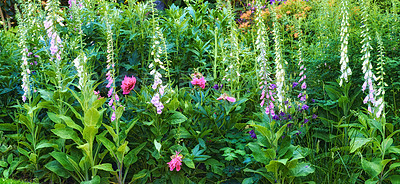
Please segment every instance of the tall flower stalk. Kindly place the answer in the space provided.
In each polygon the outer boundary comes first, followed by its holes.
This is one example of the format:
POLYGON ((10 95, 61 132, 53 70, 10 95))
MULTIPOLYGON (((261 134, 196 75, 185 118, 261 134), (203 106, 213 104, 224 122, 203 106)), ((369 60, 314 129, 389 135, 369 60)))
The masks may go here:
POLYGON ((278 20, 277 21, 277 16, 275 10, 271 9, 273 22, 273 32, 274 40, 275 60, 275 76, 276 78, 277 96, 279 110, 283 110, 283 103, 286 99, 285 90, 285 73, 284 60, 282 56, 281 39, 281 33, 280 32, 281 26, 278 20))
POLYGON ((154 82, 152 86, 153 90, 155 91, 151 100, 151 102, 156 108, 157 114, 162 114, 162 111, 164 107, 163 102, 162 104, 161 99, 165 94, 165 89, 168 85, 163 85, 162 76, 162 74, 158 70, 162 70, 166 71, 167 70, 164 65, 164 62, 161 61, 161 58, 164 53, 166 56, 166 45, 165 41, 164 36, 154 16, 154 8, 152 8, 153 22, 154 33, 153 38, 153 42, 151 55, 154 57, 154 62, 152 62, 149 66, 150 70, 151 70, 150 74, 154 76, 154 82))
POLYGON ((368 104, 368 110, 371 114, 375 113, 374 109, 374 105, 376 102, 376 94, 375 85, 374 83, 377 79, 372 70, 373 69, 372 62, 370 59, 370 53, 372 49, 372 47, 370 43, 371 40, 369 27, 368 16, 369 0, 362 0, 361 3, 362 11, 361 15, 362 17, 361 24, 362 22, 361 29, 362 29, 361 34, 362 39, 361 44, 362 42, 362 47, 361 52, 363 55, 361 59, 363 61, 362 65, 362 69, 364 76, 364 80, 365 80, 362 86, 362 90, 364 93, 366 89, 368 89, 368 93, 366 97, 364 98, 363 102, 364 104, 368 104))
POLYGON ((385 111, 384 106, 385 102, 384 98, 385 92, 384 86, 388 86, 384 81, 384 74, 385 76, 384 67, 385 63, 384 56, 384 48, 383 43, 381 37, 377 31, 376 35, 378 42, 378 62, 377 73, 379 76, 377 77, 377 81, 379 81, 377 85, 379 87, 376 94, 377 98, 377 100, 375 104, 373 105, 377 108, 375 114, 378 119, 382 114, 382 117, 385 117, 385 111))
POLYGON ((348 31, 349 25, 348 19, 349 21, 349 14, 347 6, 348 6, 348 0, 342 0, 341 3, 341 15, 342 19, 341 24, 341 29, 340 33, 341 39, 340 38, 341 44, 341 57, 340 61, 341 67, 341 73, 339 85, 342 86, 344 82, 348 83, 348 79, 352 73, 350 68, 348 65, 349 61, 348 54, 348 39, 349 35, 348 31))
POLYGON ((106 12, 105 19, 106 26, 107 46, 107 61, 106 59, 107 67, 107 71, 106 75, 107 83, 106 88, 110 88, 108 90, 107 96, 109 99, 108 105, 111 107, 111 122, 114 122, 116 119, 116 105, 119 101, 120 100, 118 95, 115 90, 115 74, 116 76, 115 67, 114 55, 113 36, 112 23, 111 21, 113 20, 112 15, 107 14, 107 10, 106 12))
MULTIPOLYGON (((234 15, 233 8, 229 0, 227 3, 227 8, 229 12, 230 20, 229 25, 231 29, 230 30, 230 51, 229 55, 230 61, 225 71, 224 79, 228 82, 230 83, 231 92, 232 91, 236 91, 240 81, 240 67, 241 63, 239 58, 240 52, 238 33, 235 20, 234 19, 234 15)), ((238 96, 239 98, 239 94, 238 92, 238 96)))
POLYGON ((306 72, 306 68, 304 64, 303 53, 303 37, 301 29, 301 23, 302 19, 300 17, 297 23, 298 43, 298 54, 297 54, 299 62, 298 61, 299 72, 299 76, 300 78, 298 82, 293 84, 293 86, 294 88, 296 84, 300 85, 301 91, 298 96, 299 99, 300 97, 300 104, 303 110, 304 110, 307 108, 308 108, 306 104, 307 96, 306 90, 307 88, 306 77, 307 79, 305 72, 306 72))
POLYGON ((262 14, 262 10, 260 7, 262 6, 260 1, 256 1, 257 5, 256 16, 255 20, 258 28, 257 32, 257 36, 255 46, 258 52, 256 67, 259 66, 258 74, 259 78, 259 87, 261 90, 261 95, 260 99, 261 101, 260 105, 268 116, 270 113, 272 117, 275 115, 273 100, 274 102, 275 100, 273 96, 272 90, 269 89, 272 81, 270 77, 270 70, 268 62, 268 57, 267 52, 269 51, 269 47, 268 36, 265 26, 262 14))

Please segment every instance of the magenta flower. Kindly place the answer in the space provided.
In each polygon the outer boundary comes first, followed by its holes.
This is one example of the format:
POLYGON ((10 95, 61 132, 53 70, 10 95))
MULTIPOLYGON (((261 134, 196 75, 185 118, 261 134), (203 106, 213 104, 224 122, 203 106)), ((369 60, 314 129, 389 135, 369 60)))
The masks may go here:
POLYGON ((194 86, 198 86, 202 88, 203 90, 205 87, 205 85, 206 81, 202 74, 200 73, 195 73, 191 75, 192 77, 191 85, 192 84, 194 86))
POLYGON ((126 95, 124 94, 129 94, 131 90, 133 90, 135 86, 136 82, 136 78, 132 76, 133 77, 129 77, 125 76, 124 81, 123 79, 121 87, 123 90, 123 94, 126 95))
POLYGON ((171 157, 171 161, 167 163, 169 165, 170 171, 173 171, 175 167, 177 172, 178 171, 181 169, 182 162, 181 164, 182 160, 181 160, 183 156, 179 154, 181 152, 176 151, 176 154, 172 156, 171 157))
POLYGON ((225 93, 223 94, 218 98, 216 99, 219 100, 226 100, 230 102, 234 102, 237 100, 233 97, 230 97, 225 93))

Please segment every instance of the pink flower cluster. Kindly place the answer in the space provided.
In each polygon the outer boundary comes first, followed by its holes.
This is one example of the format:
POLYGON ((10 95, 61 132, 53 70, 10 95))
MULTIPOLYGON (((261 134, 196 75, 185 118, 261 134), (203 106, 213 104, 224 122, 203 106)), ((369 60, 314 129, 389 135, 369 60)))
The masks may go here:
POLYGON ((219 100, 226 100, 230 102, 234 102, 237 100, 233 97, 230 97, 225 93, 223 94, 218 98, 216 99, 219 100))
POLYGON ((176 167, 176 171, 179 171, 181 168, 182 162, 181 164, 182 160, 181 160, 183 156, 178 153, 181 153, 176 151, 176 154, 172 156, 171 157, 171 161, 167 163, 169 165, 170 171, 173 171, 176 167))
POLYGON ((57 33, 54 29, 53 22, 53 20, 49 19, 51 20, 45 20, 44 22, 44 26, 46 30, 48 36, 50 40, 50 49, 51 55, 56 56, 57 60, 61 60, 61 54, 63 46, 62 43, 61 39, 57 33))
POLYGON ((125 95, 130 93, 130 91, 134 89, 136 82, 136 78, 132 76, 133 77, 129 77, 125 76, 124 81, 123 79, 121 87, 123 90, 123 94, 125 95))
MULTIPOLYGON (((273 103, 275 100, 276 99, 272 96, 276 94, 272 92, 275 88, 276 90, 276 85, 274 84, 269 85, 268 88, 266 87, 268 83, 265 81, 263 86, 259 87, 262 89, 260 100, 262 100, 260 104, 261 107, 264 107, 264 104, 267 103, 265 107, 265 112, 267 115, 271 114, 271 116, 275 116, 274 108, 275 108, 274 104, 273 103), (267 102, 264 101, 267 100, 267 102), (268 103, 269 101, 269 105, 268 103)), ((262 83, 263 82, 259 83, 262 84, 262 83)))
POLYGON ((203 77, 201 73, 196 73, 192 74, 192 79, 191 84, 194 86, 198 86, 202 88, 203 90, 205 87, 205 85, 206 81, 204 77, 203 77))

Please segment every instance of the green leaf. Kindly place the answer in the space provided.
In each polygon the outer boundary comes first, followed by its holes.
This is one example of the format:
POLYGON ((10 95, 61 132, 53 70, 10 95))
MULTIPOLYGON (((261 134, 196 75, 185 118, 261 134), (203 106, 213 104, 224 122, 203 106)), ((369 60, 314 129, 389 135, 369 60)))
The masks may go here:
POLYGON ((254 182, 255 181, 251 178, 245 178, 242 182, 242 184, 253 184, 254 182))
POLYGON ((100 184, 101 179, 100 178, 97 174, 96 176, 94 176, 92 180, 86 181, 81 182, 81 184, 100 184))
POLYGON ((97 135, 96 137, 98 141, 100 141, 106 148, 110 153, 111 155, 114 151, 115 149, 115 146, 113 142, 112 142, 108 139, 102 135, 97 135))
POLYGON ((310 163, 307 163, 303 162, 298 164, 294 168, 290 169, 291 173, 291 175, 295 177, 306 176, 312 173, 314 173, 314 168, 311 167, 310 163))
POLYGON ((350 149, 351 147, 350 153, 352 153, 358 149, 359 148, 363 146, 367 143, 373 140, 370 138, 363 138, 357 137, 353 139, 352 140, 350 143, 350 149))
POLYGON ((115 142, 116 142, 118 137, 117 136, 117 135, 114 130, 113 127, 110 126, 103 123, 103 126, 106 127, 107 131, 109 132, 112 137, 114 141, 115 142))
POLYGON ((70 174, 69 173, 58 161, 54 160, 50 162, 45 165, 45 167, 59 176, 64 177, 62 178, 66 178, 70 177, 70 174))
POLYGON ((389 181, 390 180, 392 184, 400 184, 400 175, 393 175, 389 177, 389 181))
POLYGON ((84 122, 85 126, 91 126, 96 127, 94 126, 98 127, 98 126, 100 115, 99 111, 94 108, 91 108, 85 113, 84 118, 84 122))
POLYGON ((47 114, 50 120, 51 120, 56 123, 61 123, 61 119, 56 114, 51 112, 47 112, 47 114))
POLYGON ((0 126, 0 131, 15 131, 17 130, 17 126, 13 124, 9 123, 1 123, 0 126))
POLYGON ((267 171, 272 172, 273 172, 281 166, 279 165, 281 165, 285 166, 288 160, 289 159, 281 159, 277 160, 271 160, 267 166, 265 166, 267 169, 267 171))
POLYGON ((388 171, 389 172, 394 169, 400 167, 400 162, 396 162, 396 163, 391 164, 388 171))
POLYGON ((179 124, 185 122, 187 119, 187 117, 181 113, 176 111, 174 111, 173 115, 168 118, 168 120, 170 123, 171 124, 179 124))
POLYGON ((67 156, 65 153, 61 152, 58 152, 54 151, 49 154, 55 159, 66 169, 70 171, 74 171, 74 169, 70 162, 68 161, 67 156))
POLYGON ((187 158, 185 158, 182 160, 189 168, 194 169, 195 169, 195 166, 193 160, 190 159, 186 157, 187 158))
POLYGON ((45 142, 41 142, 37 144, 36 149, 39 150, 37 149, 52 147, 57 149, 58 147, 58 145, 54 143, 45 142))
POLYGON ((183 176, 183 172, 172 172, 171 176, 171 180, 172 184, 180 184, 185 183, 185 177, 183 176))
POLYGON ((85 126, 83 131, 82 134, 83 137, 86 141, 92 145, 95 137, 98 132, 98 128, 97 128, 94 126, 85 126))
POLYGON ((370 126, 375 128, 379 130, 382 136, 383 134, 383 127, 380 121, 375 120, 373 119, 369 119, 368 122, 370 125, 370 126))
POLYGON ((66 124, 68 126, 79 131, 80 132, 84 131, 83 130, 82 127, 76 124, 70 117, 61 115, 61 116, 58 117, 61 118, 66 124))
POLYGON ((128 143, 126 140, 125 143, 121 145, 117 148, 116 157, 117 155, 118 160, 122 161, 125 158, 123 158, 125 154, 129 151, 128 143))
POLYGON ((141 144, 134 149, 133 149, 130 151, 128 153, 125 157, 124 159, 124 163, 127 167, 128 166, 134 163, 138 160, 137 154, 139 153, 141 149, 143 149, 146 144, 146 142, 145 142, 141 144))
POLYGON ((104 163, 102 164, 93 166, 94 169, 97 169, 106 171, 111 172, 115 172, 112 166, 112 164, 108 163, 104 163))
POLYGON ((139 173, 133 175, 132 179, 130 183, 134 183, 132 182, 138 179, 142 178, 146 176, 148 172, 146 169, 141 170, 139 173))
POLYGON ((7 167, 8 165, 8 163, 4 161, 0 161, 0 167, 7 167))
POLYGON ((383 152, 385 152, 391 147, 393 143, 393 139, 391 138, 387 138, 383 140, 381 145, 382 147, 383 152))
POLYGON ((383 169, 380 161, 376 162, 370 162, 366 160, 362 157, 361 159, 361 163, 363 170, 371 176, 371 178, 373 178, 377 176, 381 173, 383 169))
MULTIPOLYGON (((267 164, 267 156, 265 152, 261 150, 261 148, 258 144, 254 143, 249 143, 248 145, 251 151, 252 151, 252 155, 253 155, 255 160, 261 163, 266 164, 267 164)), ((275 154, 275 151, 274 152, 275 154)))
POLYGON ((54 93, 52 92, 41 89, 38 90, 38 91, 41 95, 42 98, 47 101, 51 101, 54 93))
POLYGON ((75 131, 69 128, 61 128, 57 129, 52 129, 51 131, 56 135, 63 139, 71 139, 75 141, 75 142, 80 141, 80 139, 75 131))

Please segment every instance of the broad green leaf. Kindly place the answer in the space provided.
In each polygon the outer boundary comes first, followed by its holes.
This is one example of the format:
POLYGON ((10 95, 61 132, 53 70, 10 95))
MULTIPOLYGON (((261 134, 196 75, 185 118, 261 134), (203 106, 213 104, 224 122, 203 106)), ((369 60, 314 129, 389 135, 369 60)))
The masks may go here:
POLYGON ((358 149, 359 148, 363 146, 367 143, 373 140, 370 138, 363 138, 357 137, 353 139, 352 139, 350 143, 350 149, 351 147, 350 153, 352 153, 358 149))
POLYGON ((306 176, 312 173, 314 173, 314 168, 311 167, 310 163, 309 163, 301 162, 303 163, 298 163, 295 168, 290 169, 291 173, 291 175, 295 177, 306 176))
POLYGON ((168 119, 169 123, 173 125, 175 124, 179 124, 185 122, 187 119, 187 117, 181 113, 176 111, 175 112, 174 110, 173 115, 171 115, 168 119))
POLYGON ((400 167, 400 162, 396 162, 396 163, 391 164, 388 171, 389 172, 394 169, 400 167))
POLYGON ((255 160, 261 163, 266 164, 267 162, 267 156, 264 151, 263 152, 261 148, 258 144, 254 143, 249 143, 248 145, 251 151, 252 151, 252 155, 253 155, 255 160))
POLYGON ((379 130, 382 136, 383 132, 383 127, 381 122, 373 119, 369 119, 368 122, 370 125, 370 126, 375 128, 379 130))
POLYGON ((389 177, 389 181, 390 180, 392 184, 400 184, 400 175, 393 175, 389 177))
POLYGON ((41 142, 37 144, 36 149, 39 150, 37 149, 52 147, 58 149, 58 145, 54 143, 45 142, 41 142))
POLYGON ((97 127, 98 125, 99 120, 100 116, 100 115, 99 111, 94 108, 91 108, 85 113, 84 118, 84 125, 86 126, 90 126, 97 127))
POLYGON ((274 140, 272 132, 270 130, 263 126, 257 125, 253 125, 256 129, 258 131, 267 139, 270 144, 272 144, 273 139, 274 140))
POLYGON ((104 163, 102 164, 93 166, 94 169, 97 169, 106 171, 111 172, 115 172, 112 166, 112 164, 108 163, 104 163))
POLYGON ((112 142, 108 139, 102 135, 97 135, 96 137, 98 141, 100 141, 106 148, 110 153, 111 155, 114 151, 115 149, 115 146, 113 142, 112 142))
POLYGON ((52 98, 54 93, 52 92, 41 89, 38 90, 38 91, 41 95, 42 98, 47 101, 52 101, 52 98))
POLYGON ((13 124, 9 123, 1 123, 0 126, 0 131, 15 131, 17 130, 17 126, 13 124))
POLYGON ((117 134, 116 134, 114 129, 112 129, 114 128, 110 126, 103 123, 103 126, 106 127, 107 130, 113 138, 114 142, 116 142, 118 137, 117 138, 117 134))
POLYGON ((271 160, 267 166, 265 166, 267 169, 267 171, 272 172, 273 172, 281 166, 279 165, 286 165, 286 164, 288 160, 289 159, 281 159, 277 160, 271 160))
POLYGON ((132 179, 130 183, 134 183, 132 182, 138 179, 142 178, 146 176, 148 172, 145 168, 144 170, 142 170, 138 173, 133 175, 132 179))
POLYGON ((0 161, 0 167, 7 167, 8 165, 8 163, 4 161, 0 161))
POLYGON ((183 177, 183 172, 172 172, 171 176, 171 180, 172 184, 180 184, 184 183, 185 179, 184 175, 183 177))
POLYGON ((224 164, 214 159, 209 159, 205 161, 205 165, 207 165, 211 166, 211 170, 212 172, 222 176, 223 174, 223 172, 224 164))
POLYGON ((129 132, 134 126, 138 120, 139 118, 138 117, 129 122, 128 128, 125 130, 125 134, 128 135, 129 132))
POLYGON ((58 161, 54 160, 50 162, 45 165, 45 167, 59 176, 64 177, 62 178, 66 178, 70 177, 70 174, 69 173, 58 161))
POLYGON ((68 161, 67 156, 65 153, 61 152, 58 152, 54 151, 49 154, 55 159, 66 169, 70 171, 74 171, 74 169, 70 162, 68 161))
POLYGON ((275 145, 276 148, 278 146, 278 142, 281 137, 283 133, 286 129, 287 124, 283 125, 278 131, 277 133, 276 131, 274 142, 273 140, 273 144, 275 145))
POLYGON ((190 159, 186 157, 187 158, 185 158, 182 160, 185 164, 186 165, 190 168, 193 169, 195 169, 195 166, 193 160, 190 159))
POLYGON ((242 182, 242 184, 253 184, 254 182, 255 181, 251 178, 245 178, 242 182))
POLYGON ((82 133, 83 137, 86 141, 92 145, 95 137, 98 132, 98 129, 94 126, 85 126, 82 133))
POLYGON ((68 126, 79 131, 80 132, 84 131, 83 130, 82 127, 75 123, 70 117, 66 116, 62 116, 64 115, 58 117, 61 118, 66 124, 68 126))
POLYGON ((101 107, 107 99, 108 98, 100 98, 96 100, 95 100, 92 105, 92 108, 97 109, 101 107))
POLYGON ((60 117, 56 115, 56 114, 51 112, 47 112, 47 114, 50 120, 51 120, 56 123, 61 123, 61 121, 60 117))
POLYGON ((75 142, 79 142, 80 140, 80 138, 79 138, 77 133, 72 129, 68 128, 61 128, 59 129, 52 129, 51 131, 56 135, 63 139, 71 139, 75 141, 75 142))
POLYGON ((94 176, 92 180, 86 181, 81 182, 81 184, 100 184, 101 180, 99 176, 97 175, 95 176, 94 176))
POLYGON ((361 164, 364 171, 369 174, 371 178, 373 178, 379 175, 382 171, 383 170, 382 165, 380 161, 376 162, 370 162, 366 160, 362 157, 361 160, 361 164))
POLYGON ((120 145, 117 149, 116 155, 119 160, 121 161, 125 158, 123 158, 126 153, 128 153, 129 149, 127 140, 126 142, 125 140, 124 144, 120 145))
POLYGON ((386 152, 390 147, 390 145, 391 147, 393 143, 393 139, 391 138, 387 138, 383 140, 382 143, 382 148, 383 152, 386 152))
POLYGON ((124 160, 124 164, 127 166, 129 166, 137 161, 138 159, 137 155, 140 151, 146 144, 146 142, 145 142, 141 144, 134 149, 133 149, 126 154, 124 160))

